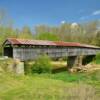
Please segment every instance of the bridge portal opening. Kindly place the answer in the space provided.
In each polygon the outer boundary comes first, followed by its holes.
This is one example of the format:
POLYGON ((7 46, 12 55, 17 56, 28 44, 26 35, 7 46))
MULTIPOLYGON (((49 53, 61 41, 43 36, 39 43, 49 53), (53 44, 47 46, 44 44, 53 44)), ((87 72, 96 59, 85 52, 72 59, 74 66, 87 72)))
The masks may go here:
POLYGON ((13 57, 13 48, 11 47, 4 47, 4 56, 7 56, 11 58, 13 57))

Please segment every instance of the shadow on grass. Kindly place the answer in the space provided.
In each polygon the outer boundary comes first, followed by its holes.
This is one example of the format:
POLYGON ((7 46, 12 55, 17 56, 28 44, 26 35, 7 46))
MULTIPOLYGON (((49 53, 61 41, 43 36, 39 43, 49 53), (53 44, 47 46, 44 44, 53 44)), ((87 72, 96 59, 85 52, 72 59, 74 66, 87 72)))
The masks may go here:
POLYGON ((62 72, 67 71, 67 67, 59 67, 61 68, 56 68, 52 70, 52 73, 58 73, 62 72))

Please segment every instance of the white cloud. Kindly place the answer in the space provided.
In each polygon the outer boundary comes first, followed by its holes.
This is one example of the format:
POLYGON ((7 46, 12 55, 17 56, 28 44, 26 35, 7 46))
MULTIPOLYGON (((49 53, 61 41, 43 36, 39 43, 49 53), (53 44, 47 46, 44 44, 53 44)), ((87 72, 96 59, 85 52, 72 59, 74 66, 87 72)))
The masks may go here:
POLYGON ((100 10, 95 10, 97 11, 92 12, 92 14, 85 16, 80 17, 80 20, 84 20, 89 18, 93 16, 100 15, 100 10))
POLYGON ((71 24, 71 28, 76 28, 78 25, 78 23, 74 22, 71 24))
POLYGON ((97 10, 93 12, 92 15, 100 15, 100 10, 97 10))
POLYGON ((64 20, 60 22, 62 23, 60 24, 65 24, 67 22, 64 20))
POLYGON ((75 26, 79 25, 75 22, 74 22, 70 25, 75 26))

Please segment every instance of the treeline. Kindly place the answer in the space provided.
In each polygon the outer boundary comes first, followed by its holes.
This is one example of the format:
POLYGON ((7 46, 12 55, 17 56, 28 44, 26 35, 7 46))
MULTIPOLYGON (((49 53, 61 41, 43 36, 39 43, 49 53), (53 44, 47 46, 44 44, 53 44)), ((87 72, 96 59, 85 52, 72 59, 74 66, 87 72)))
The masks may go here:
POLYGON ((71 42, 77 42, 91 44, 100 46, 100 29, 99 31, 100 26, 100 22, 98 21, 93 21, 89 22, 80 24, 74 23, 68 23, 62 24, 58 26, 54 27, 54 26, 51 27, 46 25, 42 25, 35 27, 35 30, 37 39, 57 40, 71 42))
POLYGON ((78 42, 82 43, 91 44, 95 45, 100 46, 100 21, 92 21, 85 23, 78 24, 76 23, 67 23, 61 24, 57 26, 41 25, 39 25, 33 28, 34 30, 33 32, 31 27, 25 26, 21 29, 17 29, 13 27, 13 25, 12 20, 7 21, 9 20, 5 16, 4 12, 1 13, 0 14, 0 45, 2 46, 3 41, 7 38, 16 38, 33 39, 50 40, 55 41, 59 41, 74 42, 78 42))
POLYGON ((35 29, 34 32, 29 28, 31 27, 25 26, 21 29, 16 29, 11 26, 6 26, 0 25, 0 41, 1 45, 2 43, 6 38, 10 37, 10 38, 12 37, 17 38, 38 39, 47 40, 60 41, 75 42, 79 42, 83 43, 92 44, 100 46, 100 34, 99 25, 99 21, 94 21, 90 22, 82 24, 78 24, 72 23, 74 24, 68 23, 62 24, 58 26, 54 26, 50 27, 52 26, 42 25, 37 26, 33 29, 35 29))
POLYGON ((9 37, 17 38, 34 39, 51 40, 56 41, 60 41, 75 42, 79 42, 83 43, 92 44, 100 46, 100 34, 99 25, 99 21, 93 21, 91 22, 90 22, 82 24, 78 24, 72 23, 74 24, 68 23, 62 24, 58 26, 54 26, 50 27, 52 26, 42 25, 36 26, 34 31, 32 31, 30 27, 26 26, 25 26, 21 29, 16 29, 11 26, 6 26, 0 25, 0 42, 1 44, 3 40, 9 37))

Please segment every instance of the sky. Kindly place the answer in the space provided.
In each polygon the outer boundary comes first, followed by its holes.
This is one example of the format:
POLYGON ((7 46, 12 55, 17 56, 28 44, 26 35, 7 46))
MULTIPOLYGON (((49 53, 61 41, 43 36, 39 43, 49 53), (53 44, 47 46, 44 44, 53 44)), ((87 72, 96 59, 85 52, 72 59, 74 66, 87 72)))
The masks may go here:
POLYGON ((59 24, 67 22, 72 23, 79 23, 94 20, 100 20, 100 0, 0 0, 0 9, 4 9, 13 21, 14 27, 22 27, 26 25, 32 27, 42 24, 49 25, 61 25, 59 24))

